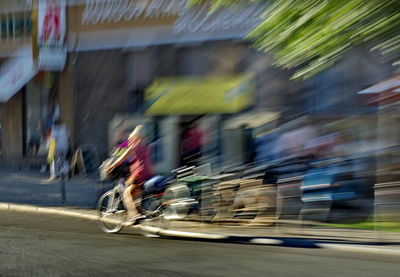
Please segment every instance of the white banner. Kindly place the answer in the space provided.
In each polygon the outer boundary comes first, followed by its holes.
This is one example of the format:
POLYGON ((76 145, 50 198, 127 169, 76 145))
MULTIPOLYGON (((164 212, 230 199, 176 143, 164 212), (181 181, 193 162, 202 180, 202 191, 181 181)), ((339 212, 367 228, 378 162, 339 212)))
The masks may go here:
POLYGON ((43 70, 60 71, 64 69, 66 58, 66 50, 64 45, 66 33, 66 0, 38 0, 38 34, 39 56, 39 68, 43 70))
POLYGON ((187 7, 187 0, 86 0, 85 8, 82 14, 82 25, 88 25, 92 24, 105 23, 134 20, 141 16, 145 18, 155 18, 173 16, 179 15, 187 7))
POLYGON ((42 70, 47 71, 62 71, 65 66, 67 58, 67 48, 63 46, 58 47, 56 46, 40 46, 39 51, 38 63, 38 67, 42 70))
POLYGON ((209 12, 209 8, 206 4, 202 8, 194 7, 190 8, 184 11, 176 21, 173 26, 174 34, 204 32, 212 32, 232 30, 249 30, 259 24, 262 20, 262 15, 265 9, 264 3, 256 2, 243 7, 236 6, 219 10, 212 13, 209 12))
POLYGON ((2 67, 0 71, 0 102, 6 102, 16 93, 27 83, 34 77, 37 71, 31 52, 31 48, 27 49, 20 49, 16 55, 8 60, 2 67))

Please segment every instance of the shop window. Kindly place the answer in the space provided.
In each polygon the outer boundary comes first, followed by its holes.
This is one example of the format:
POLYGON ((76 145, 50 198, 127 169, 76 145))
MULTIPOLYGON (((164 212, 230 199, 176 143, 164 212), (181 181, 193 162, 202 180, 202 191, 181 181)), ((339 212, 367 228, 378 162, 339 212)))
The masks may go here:
POLYGON ((51 127, 54 119, 60 117, 60 109, 58 101, 58 95, 57 91, 58 85, 58 79, 56 74, 40 72, 26 87, 25 102, 24 108, 25 112, 24 124, 25 126, 25 155, 30 156, 43 156, 47 154, 47 142, 51 131, 51 127))
POLYGON ((21 37, 26 37, 31 35, 32 30, 32 26, 31 11, 26 11, 24 12, 15 12, 9 13, 3 14, 5 13, 0 13, 0 39, 5 39, 21 37))

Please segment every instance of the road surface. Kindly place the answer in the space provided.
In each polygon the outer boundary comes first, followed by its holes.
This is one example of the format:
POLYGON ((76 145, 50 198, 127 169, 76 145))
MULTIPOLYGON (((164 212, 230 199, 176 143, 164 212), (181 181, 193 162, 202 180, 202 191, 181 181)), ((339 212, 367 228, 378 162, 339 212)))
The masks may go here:
POLYGON ((397 256, 342 252, 324 249, 309 249, 213 242, 151 238, 145 238, 133 230, 126 230, 122 233, 111 235, 102 233, 95 222, 67 217, 0 211, 0 276, 169 276, 363 276, 400 276, 400 266, 397 256))

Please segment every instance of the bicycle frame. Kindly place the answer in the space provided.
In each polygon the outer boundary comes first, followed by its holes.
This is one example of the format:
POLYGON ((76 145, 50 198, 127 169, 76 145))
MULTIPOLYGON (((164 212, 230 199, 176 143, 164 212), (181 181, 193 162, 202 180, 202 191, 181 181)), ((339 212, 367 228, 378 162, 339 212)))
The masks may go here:
POLYGON ((118 202, 114 201, 115 199, 115 194, 117 193, 122 197, 122 201, 125 207, 125 205, 123 195, 125 188, 123 184, 120 183, 114 187, 113 190, 114 193, 110 195, 110 201, 108 201, 107 206, 107 211, 114 210, 118 208, 118 206, 114 206, 119 204, 118 202))

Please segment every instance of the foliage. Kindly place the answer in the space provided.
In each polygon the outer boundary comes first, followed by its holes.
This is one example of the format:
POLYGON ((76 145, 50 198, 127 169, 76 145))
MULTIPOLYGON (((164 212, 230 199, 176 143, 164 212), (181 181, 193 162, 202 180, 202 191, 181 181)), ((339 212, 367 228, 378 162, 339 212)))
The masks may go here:
MULTIPOLYGON (((252 40, 257 49, 270 53, 274 56, 276 64, 284 68, 297 69, 293 78, 308 78, 330 67, 342 57, 345 52, 357 45, 363 44, 371 46, 371 51, 378 51, 382 54, 398 60, 393 64, 398 66, 400 55, 400 0, 275 0, 269 1, 262 18, 262 22, 249 33, 248 38, 252 40)), ((221 8, 253 2, 253 0, 190 0, 191 4, 203 4, 209 1, 211 11, 221 8)))

